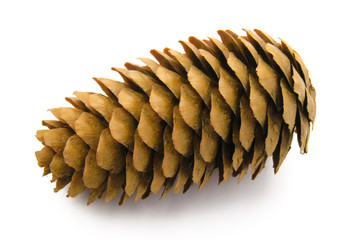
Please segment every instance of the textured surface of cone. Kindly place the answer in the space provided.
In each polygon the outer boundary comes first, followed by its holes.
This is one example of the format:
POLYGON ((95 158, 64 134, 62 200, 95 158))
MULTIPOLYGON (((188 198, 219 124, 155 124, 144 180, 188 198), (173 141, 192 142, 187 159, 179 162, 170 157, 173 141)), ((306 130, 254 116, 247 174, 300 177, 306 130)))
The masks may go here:
POLYGON ((188 41, 180 41, 185 53, 166 48, 164 51, 150 50, 155 60, 143 58, 144 66, 126 63, 124 68, 112 68, 121 75, 123 82, 104 78, 94 78, 106 95, 87 92, 74 92, 75 97, 65 98, 74 106, 50 109, 57 120, 46 120, 41 123, 49 129, 38 130, 36 136, 45 146, 36 153, 38 165, 44 169, 44 175, 52 173, 52 178, 56 183, 56 192, 69 184, 67 196, 73 198, 88 188, 89 192, 88 204, 103 196, 107 202, 118 196, 120 205, 133 195, 135 201, 146 198, 152 193, 162 192, 161 197, 171 190, 176 194, 181 191, 186 192, 194 182, 202 188, 217 169, 220 181, 228 181, 231 177, 238 177, 238 183, 248 171, 253 179, 264 169, 267 158, 272 156, 274 172, 278 171, 290 149, 291 144, 295 131, 302 155, 307 152, 307 145, 311 126, 314 122, 316 108, 315 91, 301 57, 284 41, 278 42, 261 30, 245 30, 246 36, 239 36, 231 31, 218 31, 221 40, 213 38, 201 40, 191 36, 188 41))

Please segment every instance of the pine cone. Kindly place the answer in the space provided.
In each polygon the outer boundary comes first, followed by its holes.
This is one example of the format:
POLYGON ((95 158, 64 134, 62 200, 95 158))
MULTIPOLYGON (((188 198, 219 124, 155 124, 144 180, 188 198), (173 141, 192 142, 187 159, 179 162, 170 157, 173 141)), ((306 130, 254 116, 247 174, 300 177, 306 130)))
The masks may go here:
POLYGON ((272 38, 260 30, 246 31, 247 36, 239 36, 228 30, 219 30, 221 41, 214 38, 202 41, 194 37, 190 37, 188 42, 180 41, 185 54, 166 48, 163 52, 151 50, 158 63, 150 59, 142 58, 146 66, 140 66, 129 63, 125 64, 126 69, 112 68, 122 76, 124 83, 104 78, 93 78, 107 95, 85 92, 74 92, 75 97, 65 98, 74 108, 63 107, 50 110, 58 120, 46 120, 42 123, 50 130, 38 130, 36 136, 44 145, 43 150, 36 152, 39 167, 44 167, 44 176, 52 172, 52 181, 56 181, 55 193, 70 183, 67 196, 73 198, 88 188, 90 192, 88 204, 106 194, 105 201, 110 201, 122 190, 120 205, 136 191, 135 201, 143 199, 163 188, 162 197, 173 188, 176 195, 182 188, 185 193, 193 183, 199 184, 200 189, 207 182, 215 169, 219 169, 219 182, 228 181, 229 177, 239 175, 239 183, 250 167, 253 180, 264 167, 267 158, 272 156, 274 171, 278 171, 290 148, 294 132, 296 132, 301 153, 306 153, 310 127, 314 122, 316 108, 315 91, 301 57, 285 42, 278 43, 272 38))

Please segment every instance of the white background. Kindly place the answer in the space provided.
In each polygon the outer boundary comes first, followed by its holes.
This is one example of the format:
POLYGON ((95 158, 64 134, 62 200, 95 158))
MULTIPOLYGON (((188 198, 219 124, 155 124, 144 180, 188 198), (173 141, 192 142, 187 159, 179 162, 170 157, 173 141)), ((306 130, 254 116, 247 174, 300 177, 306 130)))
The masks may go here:
POLYGON ((249 239, 351 239, 351 218, 352 214, 351 179, 352 164, 351 147, 351 38, 351 8, 348 1, 219 1, 47 1, 6 1, 0 0, 0 36, 1 128, 0 217, 2 221, 0 229, 0 239, 249 239), (141 64, 137 57, 151 57, 149 50, 153 48, 161 50, 165 47, 183 51, 177 41, 193 35, 199 38, 218 37, 215 30, 227 28, 244 35, 242 28, 258 28, 276 38, 280 37, 290 44, 304 59, 317 92, 317 112, 316 123, 309 142, 309 153, 300 156, 296 139, 278 174, 274 175, 270 162, 254 182, 248 176, 237 186, 235 178, 217 187, 217 173, 200 192, 195 185, 185 195, 169 193, 163 200, 158 201, 159 195, 151 196, 146 200, 135 203, 129 201, 122 207, 117 206, 117 199, 109 203, 98 201, 86 207, 87 193, 73 199, 66 199, 64 190, 54 195, 50 177, 42 177, 42 170, 37 166, 34 154, 42 146, 34 137, 36 129, 41 129, 41 119, 54 119, 46 110, 50 108, 69 105, 64 100, 64 96, 72 96, 73 90, 102 92, 91 78, 95 76, 120 79, 117 73, 110 71, 110 66, 121 67, 127 61, 141 64))

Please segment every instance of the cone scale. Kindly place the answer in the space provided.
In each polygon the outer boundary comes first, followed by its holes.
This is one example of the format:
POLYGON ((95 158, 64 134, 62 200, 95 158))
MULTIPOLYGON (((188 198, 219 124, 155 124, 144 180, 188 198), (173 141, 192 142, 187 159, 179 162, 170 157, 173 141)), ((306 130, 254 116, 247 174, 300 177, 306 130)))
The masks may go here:
POLYGON ((311 124, 314 123, 316 107, 315 98, 315 90, 308 75, 308 71, 300 56, 284 40, 279 43, 261 30, 245 30, 247 36, 239 36, 231 31, 218 31, 221 40, 213 38, 204 41, 191 36, 188 41, 180 41, 185 53, 166 48, 162 51, 150 50, 156 61, 142 57, 144 67, 127 62, 124 68, 111 68, 122 76, 123 82, 116 81, 105 78, 94 78, 105 94, 86 92, 75 92, 73 97, 65 98, 73 106, 50 109, 57 120, 45 120, 41 123, 49 129, 37 131, 36 137, 45 146, 36 155, 39 166, 45 169, 43 175, 52 174, 52 181, 56 182, 55 193, 69 184, 67 196, 74 197, 89 189, 88 205, 98 198, 104 197, 107 202, 118 196, 122 205, 132 194, 135 200, 147 198, 150 194, 162 191, 161 198, 172 189, 176 195, 181 191, 186 192, 194 182, 202 189, 216 169, 219 173, 219 182, 228 181, 230 177, 238 177, 238 183, 248 171, 254 180, 265 166, 267 158, 272 156, 274 172, 278 171, 290 148, 294 133, 296 133, 301 153, 306 153, 311 124))

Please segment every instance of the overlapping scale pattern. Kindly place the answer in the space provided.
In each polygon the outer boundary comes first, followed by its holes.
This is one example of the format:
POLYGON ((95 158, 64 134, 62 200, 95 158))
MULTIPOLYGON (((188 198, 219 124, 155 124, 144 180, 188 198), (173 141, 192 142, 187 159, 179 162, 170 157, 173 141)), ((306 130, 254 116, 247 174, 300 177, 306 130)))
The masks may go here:
POLYGON ((126 63, 124 68, 112 68, 122 76, 123 82, 102 78, 94 78, 106 95, 87 92, 74 92, 75 97, 65 98, 74 106, 57 108, 50 110, 57 120, 47 120, 42 123, 48 130, 38 130, 36 136, 45 146, 36 155, 39 167, 44 168, 44 175, 52 173, 52 181, 56 181, 55 192, 70 184, 67 196, 75 197, 86 189, 90 190, 88 204, 104 196, 107 203, 121 192, 119 205, 133 195, 135 200, 144 199, 162 189, 162 197, 172 189, 177 193, 181 191, 186 192, 194 182, 201 188, 206 184, 215 169, 219 169, 219 181, 228 181, 231 175, 240 181, 250 168, 253 180, 264 167, 268 157, 272 156, 274 171, 278 171, 290 148, 294 133, 296 131, 301 153, 306 153, 310 127, 314 123, 316 107, 315 98, 315 90, 308 75, 308 71, 300 56, 284 41, 278 42, 260 30, 245 30, 247 36, 240 36, 228 30, 219 30, 221 41, 217 39, 200 40, 191 36, 188 42, 180 41, 185 53, 166 48, 163 52, 156 50, 150 51, 157 61, 143 58, 144 66, 126 63))

